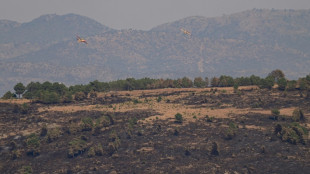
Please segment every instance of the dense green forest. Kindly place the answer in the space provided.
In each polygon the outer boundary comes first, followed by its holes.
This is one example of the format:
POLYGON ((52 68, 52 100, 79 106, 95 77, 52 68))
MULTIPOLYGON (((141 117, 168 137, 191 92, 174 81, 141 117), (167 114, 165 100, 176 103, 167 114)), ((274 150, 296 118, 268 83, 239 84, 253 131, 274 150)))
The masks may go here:
POLYGON ((263 78, 253 75, 249 77, 242 77, 234 78, 230 76, 223 75, 219 77, 207 78, 197 77, 192 80, 187 77, 176 79, 161 79, 141 78, 143 79, 128 78, 124 80, 119 80, 108 82, 101 82, 96 80, 84 85, 74 85, 68 87, 61 83, 56 82, 52 83, 48 81, 43 83, 37 82, 31 82, 25 86, 21 83, 17 83, 14 87, 15 93, 9 91, 3 95, 2 99, 21 98, 30 99, 34 101, 47 104, 54 103, 64 103, 71 102, 74 100, 82 100, 88 97, 95 97, 98 92, 134 90, 156 89, 169 88, 186 88, 225 87, 234 87, 235 91, 240 86, 245 86, 256 85, 263 89, 264 88, 271 89, 276 83, 279 90, 295 90, 306 91, 308 97, 310 94, 310 74, 297 80, 290 80, 286 79, 284 73, 278 69, 269 73, 267 77, 263 78))

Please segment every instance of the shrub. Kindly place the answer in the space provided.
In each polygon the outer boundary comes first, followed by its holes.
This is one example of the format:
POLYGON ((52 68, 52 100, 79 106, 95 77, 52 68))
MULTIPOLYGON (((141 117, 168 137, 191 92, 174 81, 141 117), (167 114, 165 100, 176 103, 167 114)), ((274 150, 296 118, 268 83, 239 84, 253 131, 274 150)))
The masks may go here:
POLYGON ((136 117, 132 117, 134 118, 129 119, 129 125, 132 127, 137 124, 138 120, 136 117))
POLYGON ((209 117, 207 114, 205 117, 207 122, 213 122, 214 118, 215 117, 209 117))
POLYGON ((117 151, 121 143, 120 139, 116 133, 117 132, 113 131, 111 132, 109 137, 110 141, 108 145, 109 154, 111 155, 116 151, 117 151))
POLYGON ((293 112, 292 117, 293 121, 297 122, 300 121, 305 121, 305 117, 303 111, 300 109, 295 109, 293 112))
POLYGON ((22 114, 26 114, 29 113, 30 109, 29 104, 27 103, 23 103, 20 108, 20 110, 22 114))
POLYGON ((278 120, 279 114, 280 116, 280 111, 277 109, 272 109, 271 111, 272 117, 270 117, 270 119, 277 120, 278 120))
POLYGON ((87 146, 87 144, 84 138, 80 137, 82 138, 75 138, 71 141, 69 143, 68 153, 67 154, 69 158, 72 158, 77 156, 81 154, 86 150, 87 146))
POLYGON ((7 92, 3 95, 2 99, 9 99, 16 98, 16 96, 14 96, 14 94, 9 91, 7 92))
POLYGON ((91 131, 92 130, 94 126, 93 121, 90 117, 84 117, 86 118, 82 118, 82 120, 81 127, 82 131, 91 131))
POLYGON ((278 89, 284 91, 286 88, 287 84, 287 80, 286 79, 282 77, 283 78, 279 78, 277 84, 278 82, 278 89))
POLYGON ((73 101, 73 98, 71 94, 70 93, 66 93, 62 98, 63 103, 69 103, 73 101))
POLYGON ((174 136, 178 136, 179 134, 179 133, 178 129, 175 129, 173 134, 174 136))
POLYGON ((26 174, 32 174, 33 172, 32 167, 30 166, 23 166, 19 171, 19 173, 26 174))
POLYGON ((110 117, 106 116, 103 116, 101 119, 102 125, 104 127, 108 127, 111 123, 110 117))
POLYGON ((14 105, 13 112, 16 113, 26 114, 30 112, 30 108, 28 103, 24 103, 20 105, 16 104, 14 105))
POLYGON ((98 156, 102 156, 104 152, 103 149, 102 145, 100 144, 98 144, 95 148, 95 154, 98 156))
POLYGON ((275 133, 276 133, 278 137, 280 137, 282 141, 284 141, 294 144, 300 143, 305 144, 308 136, 308 130, 304 127, 295 122, 287 125, 283 125, 277 124, 275 128, 275 133))
POLYGON ((238 92, 239 84, 238 83, 234 83, 233 87, 234 89, 234 93, 237 93, 238 92))
POLYGON ((272 115, 274 115, 279 116, 280 112, 278 109, 272 109, 271 111, 272 115))
POLYGON ((259 86, 261 89, 265 88, 269 89, 273 89, 272 88, 274 84, 274 79, 271 77, 269 76, 264 79, 260 79, 259 86))
POLYGON ((218 156, 219 154, 218 144, 215 142, 212 143, 211 151, 211 155, 218 156))
POLYGON ((78 123, 70 123, 68 127, 67 128, 67 132, 70 134, 74 134, 80 131, 81 131, 82 127, 81 129, 81 125, 80 127, 78 123))
POLYGON ((9 145, 10 149, 11 150, 15 150, 17 147, 17 145, 15 141, 11 141, 9 145))
POLYGON ((266 149, 264 145, 263 144, 260 148, 260 152, 263 154, 266 153, 266 149))
POLYGON ((161 98, 163 97, 159 96, 158 95, 157 102, 159 102, 163 99, 161 98))
POLYGON ((90 98, 97 98, 97 92, 93 91, 91 91, 89 95, 90 95, 90 98))
POLYGON ((293 80, 292 81, 288 81, 286 86, 286 90, 291 91, 295 90, 296 89, 297 81, 293 80))
POLYGON ((62 133, 60 129, 58 128, 51 128, 53 129, 49 129, 47 133, 47 142, 49 142, 49 143, 54 141, 61 136, 62 133))
POLYGON ((47 135, 48 129, 47 130, 47 126, 45 123, 41 129, 40 136, 44 136, 47 135))
POLYGON ((35 156, 39 155, 40 151, 39 149, 40 145, 40 141, 38 136, 35 134, 33 133, 29 135, 26 140, 27 150, 27 155, 35 156))
POLYGON ((74 100, 75 99, 77 101, 81 101, 86 99, 87 98, 87 94, 86 96, 84 92, 78 92, 76 93, 75 94, 74 100))
POLYGON ((57 92, 49 91, 42 91, 39 96, 37 101, 45 104, 53 104, 58 103, 60 102, 60 98, 59 94, 55 93, 57 92))
POLYGON ((234 137, 236 136, 236 132, 238 128, 238 126, 233 122, 231 122, 227 125, 229 126, 225 133, 225 139, 230 140, 234 137))
POLYGON ((183 122, 183 118, 182 114, 178 113, 175 115, 175 120, 176 118, 175 122, 178 123, 182 123, 183 122))
POLYGON ((19 149, 15 149, 17 150, 13 150, 11 156, 13 160, 21 157, 22 155, 22 151, 19 149))
POLYGON ((133 103, 136 104, 143 103, 137 99, 135 99, 134 98, 133 103))
POLYGON ((88 151, 88 152, 87 156, 90 157, 94 157, 96 155, 95 152, 95 148, 94 147, 90 147, 88 151))
POLYGON ((274 129, 275 134, 280 135, 282 130, 282 125, 281 124, 277 124, 274 129))
POLYGON ((113 142, 114 141, 118 138, 118 135, 117 134, 114 130, 110 132, 109 137, 109 141, 113 142))

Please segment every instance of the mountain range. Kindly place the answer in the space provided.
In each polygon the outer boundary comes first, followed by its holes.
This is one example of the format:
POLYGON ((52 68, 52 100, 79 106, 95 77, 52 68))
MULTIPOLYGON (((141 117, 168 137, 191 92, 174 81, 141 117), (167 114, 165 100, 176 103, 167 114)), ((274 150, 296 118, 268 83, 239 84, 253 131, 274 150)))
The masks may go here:
POLYGON ((86 17, 75 14, 59 15, 51 14, 45 15, 26 23, 19 23, 7 20, 0 20, 0 95, 12 89, 15 84, 19 82, 26 84, 32 81, 57 81, 68 85, 79 84, 84 84, 94 80, 109 81, 131 77, 136 78, 148 77, 153 78, 209 77, 224 75, 229 75, 234 77, 249 76, 253 74, 263 77, 275 69, 281 69, 288 79, 295 79, 309 75, 310 55, 310 10, 283 10, 254 9, 238 13, 211 18, 199 16, 194 16, 157 26, 148 31, 138 30, 115 30, 86 17), (76 34, 87 40, 88 44, 76 42, 76 34), (181 28, 191 31, 191 35, 187 35, 182 32, 181 28))

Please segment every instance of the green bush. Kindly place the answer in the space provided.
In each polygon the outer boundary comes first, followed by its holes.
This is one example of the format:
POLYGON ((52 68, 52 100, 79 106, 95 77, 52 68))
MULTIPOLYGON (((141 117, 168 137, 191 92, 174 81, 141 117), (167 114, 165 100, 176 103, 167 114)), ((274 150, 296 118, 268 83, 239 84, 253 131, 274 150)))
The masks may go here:
POLYGON ((110 134, 109 139, 110 141, 108 145, 108 150, 110 155, 111 155, 116 151, 117 151, 121 143, 120 139, 116 132, 114 131, 113 130, 110 134))
POLYGON ((237 126, 234 122, 229 122, 228 127, 224 135, 225 139, 230 140, 234 137, 236 136, 236 132, 238 128, 238 124, 237 126))
POLYGON ((209 117, 207 114, 205 117, 207 122, 213 122, 214 118, 215 117, 209 117))
POLYGON ((49 91, 41 91, 38 96, 36 101, 41 103, 48 104, 55 104, 60 102, 60 98, 59 94, 55 93, 57 92, 49 91))
POLYGON ((69 158, 72 158, 77 156, 81 154, 85 151, 87 147, 87 143, 84 139, 84 138, 80 137, 82 138, 75 138, 71 141, 69 143, 68 152, 67 154, 69 158))
POLYGON ((28 103, 24 103, 20 105, 16 104, 14 105, 13 112, 15 113, 28 114, 30 112, 30 108, 28 103))
POLYGON ((88 157, 94 157, 95 155, 100 156, 102 156, 104 153, 103 149, 101 144, 100 143, 95 146, 90 147, 88 151, 88 157))
POLYGON ((286 79, 282 77, 283 78, 279 78, 277 83, 278 85, 278 89, 284 91, 286 88, 287 84, 287 80, 286 79))
POLYGON ((95 154, 98 156, 102 156, 104 153, 103 148, 101 144, 97 144, 97 146, 95 148, 95 154))
POLYGON ((28 103, 23 103, 21 106, 21 112, 22 114, 26 114, 30 112, 30 108, 28 103))
POLYGON ((3 95, 2 99, 9 99, 16 98, 16 96, 12 93, 9 91, 7 92, 3 95))
POLYGON ((182 114, 178 113, 175 115, 175 122, 178 123, 182 123, 183 122, 183 118, 182 114))
POLYGON ((129 119, 129 125, 132 127, 137 124, 138 120, 136 117, 132 117, 134 118, 129 119))
POLYGON ((162 97, 160 96, 158 96, 157 101, 157 102, 161 102, 162 101, 162 97))
POLYGON ((292 117, 293 121, 297 122, 300 121, 305 121, 305 117, 303 111, 300 109, 295 109, 293 112, 292 117))
POLYGON ((61 136, 62 133, 60 129, 58 128, 51 128, 53 129, 49 129, 47 133, 47 142, 49 142, 49 143, 54 141, 61 136))
POLYGON ((22 151, 19 149, 15 149, 17 150, 13 150, 11 154, 12 159, 14 160, 21 157, 22 155, 22 151))
POLYGON ((280 111, 277 109, 272 109, 271 111, 272 115, 280 116, 278 115, 280 115, 280 111))
POLYGON ((97 154, 95 152, 95 148, 94 147, 90 147, 88 151, 88 152, 87 156, 89 157, 93 157, 97 154))
POLYGON ((106 116, 102 116, 104 117, 101 117, 101 123, 103 127, 107 127, 110 126, 111 122, 110 117, 106 116))
POLYGON ((35 156, 39 155, 40 151, 39 149, 40 147, 40 140, 38 136, 35 134, 33 133, 29 135, 26 140, 27 150, 27 155, 34 156, 35 156))
POLYGON ((278 120, 279 114, 280 116, 280 111, 277 109, 272 109, 271 111, 272 117, 270 117, 270 119, 277 120, 278 120))
POLYGON ((23 166, 19 171, 20 173, 25 174, 32 174, 33 172, 32 167, 30 166, 23 166))
POLYGON ((70 123, 67 128, 67 133, 71 134, 75 134, 83 129, 81 127, 78 123, 70 123))
POLYGON ((91 131, 93 129, 94 125, 93 120, 89 117, 86 117, 82 118, 82 119, 81 123, 82 121, 81 126, 82 131, 91 131))
POLYGON ((70 93, 66 93, 62 98, 62 102, 65 103, 69 103, 73 101, 73 98, 71 94, 70 93))
POLYGON ((133 103, 136 104, 143 103, 137 99, 135 99, 134 98, 133 103))
POLYGON ((297 81, 293 80, 292 81, 288 81, 286 86, 286 90, 291 91, 296 90, 297 81))
POLYGON ((274 80, 271 76, 269 76, 264 79, 260 79, 259 86, 261 89, 267 88, 268 89, 272 89, 273 86, 275 81, 274 80))
POLYGON ((283 125, 277 124, 275 128, 275 133, 276 133, 278 137, 280 137, 282 141, 284 141, 294 144, 300 143, 305 144, 309 133, 308 134, 308 130, 304 127, 295 122, 294 123, 283 125))

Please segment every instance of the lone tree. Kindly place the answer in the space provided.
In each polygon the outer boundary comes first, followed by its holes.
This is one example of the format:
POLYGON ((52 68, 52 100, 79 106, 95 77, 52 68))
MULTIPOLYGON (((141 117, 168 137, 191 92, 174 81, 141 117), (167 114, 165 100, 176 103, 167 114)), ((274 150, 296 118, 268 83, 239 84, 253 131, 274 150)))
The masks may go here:
POLYGON ((277 81, 281 78, 285 78, 285 76, 283 72, 279 69, 275 69, 277 70, 273 70, 270 74, 269 72, 268 77, 272 77, 273 78, 275 82, 279 82, 277 81))
POLYGON ((200 77, 196 77, 194 80, 194 86, 198 88, 201 88, 206 87, 206 82, 200 77))
POLYGON ((17 83, 14 87, 15 92, 18 96, 19 99, 20 97, 20 95, 24 93, 26 88, 25 87, 21 82, 19 83, 17 83))

